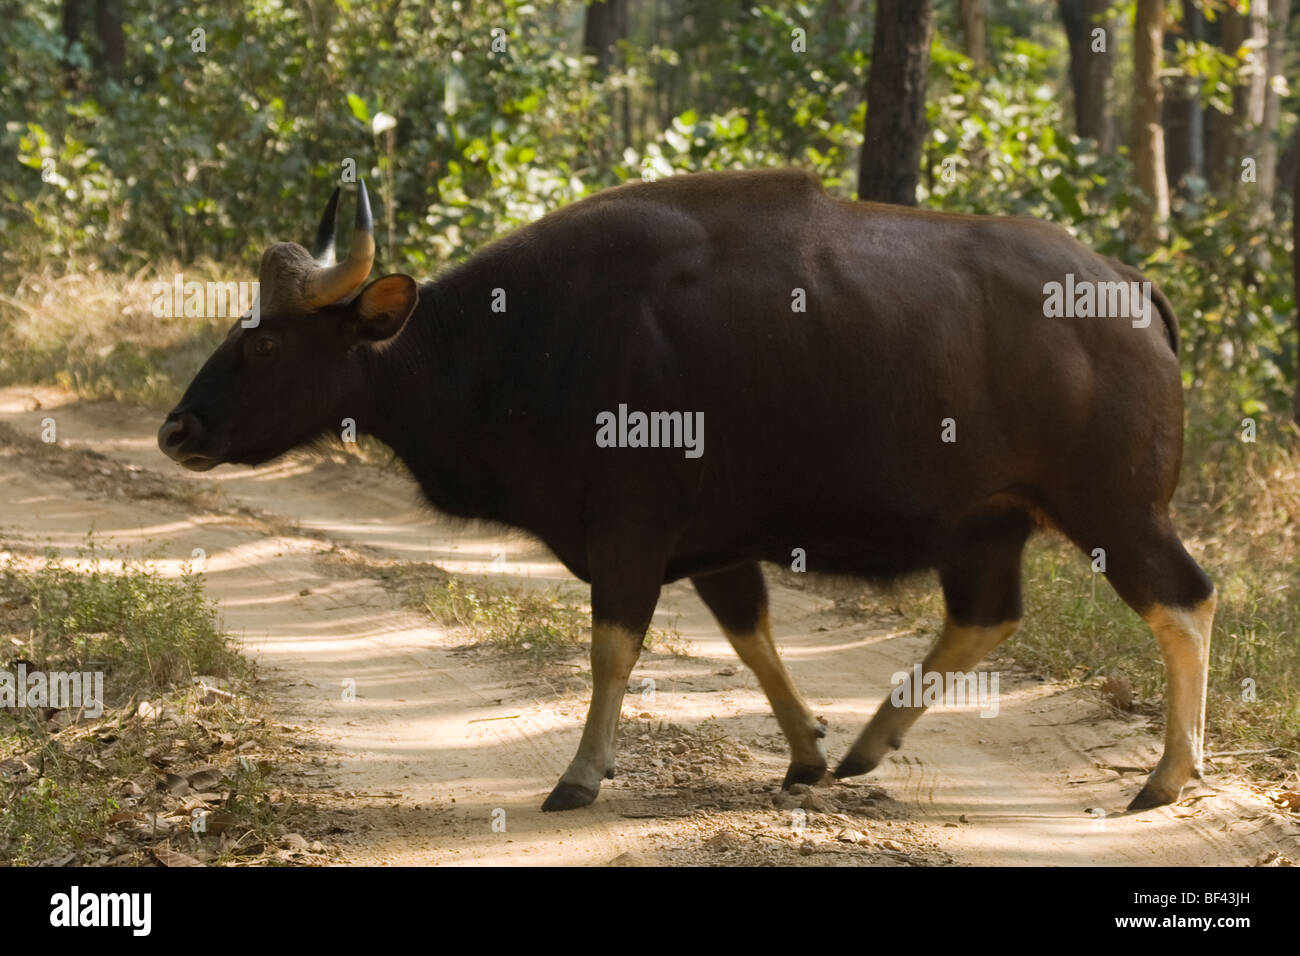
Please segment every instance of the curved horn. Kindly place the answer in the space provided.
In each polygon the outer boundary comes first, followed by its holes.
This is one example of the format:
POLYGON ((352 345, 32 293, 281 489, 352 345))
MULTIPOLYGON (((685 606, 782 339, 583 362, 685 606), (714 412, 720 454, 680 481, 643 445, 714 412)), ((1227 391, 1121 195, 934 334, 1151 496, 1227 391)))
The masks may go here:
POLYGON ((342 188, 336 187, 325 209, 319 224, 312 250, 312 256, 322 266, 334 265, 335 260, 335 242, 337 207, 342 188))
POLYGON ((372 217, 367 192, 364 181, 359 181, 354 231, 348 257, 338 264, 316 269, 305 278, 303 285, 303 296, 307 307, 316 308, 339 301, 358 289, 369 275, 373 263, 375 248, 372 217))

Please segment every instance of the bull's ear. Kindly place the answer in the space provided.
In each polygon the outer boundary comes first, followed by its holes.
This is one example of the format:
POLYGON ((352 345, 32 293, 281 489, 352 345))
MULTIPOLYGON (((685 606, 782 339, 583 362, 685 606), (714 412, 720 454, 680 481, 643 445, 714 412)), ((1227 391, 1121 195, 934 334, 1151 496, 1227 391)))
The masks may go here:
POLYGON ((390 274, 377 279, 363 290, 353 304, 356 332, 361 338, 376 342, 386 340, 397 334, 403 327, 418 301, 418 289, 414 278, 403 274, 390 274))

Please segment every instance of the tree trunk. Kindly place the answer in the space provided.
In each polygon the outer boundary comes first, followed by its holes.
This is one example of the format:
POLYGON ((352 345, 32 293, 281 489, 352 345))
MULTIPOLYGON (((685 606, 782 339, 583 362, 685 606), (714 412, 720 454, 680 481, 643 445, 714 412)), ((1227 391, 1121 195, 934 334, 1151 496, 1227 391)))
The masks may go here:
POLYGON ((76 69, 71 58, 71 49, 81 38, 83 15, 83 0, 63 0, 61 10, 61 26, 63 38, 63 53, 62 64, 64 72, 64 84, 67 89, 74 88, 77 80, 76 69))
POLYGON ((985 0, 959 0, 965 51, 978 69, 988 64, 985 35, 985 0))
POLYGON ((1272 200, 1278 189, 1278 166, 1279 146, 1277 138, 1280 117, 1281 99, 1272 81, 1283 73, 1286 36, 1291 10, 1291 0, 1269 0, 1268 9, 1265 95, 1260 133, 1257 174, 1261 199, 1266 203, 1272 200))
POLYGON ((96 68, 105 76, 120 81, 125 66, 125 40, 123 26, 122 0, 95 0, 95 28, 98 41, 97 53, 95 59, 96 68))
POLYGON ((1165 6, 1164 0, 1137 0, 1135 19, 1133 119, 1133 151, 1136 181, 1143 195, 1135 209, 1134 234, 1139 241, 1148 243, 1161 238, 1169 212, 1169 197, 1165 166, 1163 133, 1161 118, 1163 98, 1160 74, 1165 6))
POLYGON ((1077 135, 1095 140, 1102 152, 1112 150, 1114 143, 1114 125, 1111 112, 1112 58, 1114 50, 1114 21, 1105 17, 1109 9, 1109 0, 1058 0, 1070 50, 1070 81, 1073 94, 1077 135), (1104 30, 1105 51, 1093 48, 1099 43, 1093 36, 1096 29, 1104 30))
POLYGON ((930 0, 877 0, 873 49, 867 88, 867 109, 859 172, 859 198, 915 206, 916 192, 925 131, 925 95, 932 9, 930 0))
POLYGON ((1211 185, 1218 193, 1235 192, 1241 183, 1242 161, 1248 158, 1256 160, 1256 175, 1258 180, 1260 152, 1263 142, 1261 135, 1267 97, 1268 0, 1251 0, 1247 13, 1238 12, 1231 3, 1221 10, 1221 48, 1232 57, 1245 50, 1242 66, 1243 81, 1233 86, 1232 113, 1212 111, 1207 118, 1207 166, 1211 185))
MULTIPOLYGON (((1204 178, 1204 116, 1199 100, 1199 85, 1193 77, 1179 77, 1166 99, 1163 115, 1163 122, 1166 144, 1166 166, 1167 180, 1171 188, 1184 193, 1186 177, 1204 178)), ((1183 37, 1190 44, 1204 41, 1204 17, 1198 5, 1190 0, 1184 0, 1183 37)), ((1174 37, 1170 33, 1166 38, 1165 51, 1172 55, 1175 51, 1174 37)))
MULTIPOLYGON (((1211 107, 1206 107, 1205 119, 1207 180, 1215 193, 1222 194, 1235 179, 1232 165, 1238 152, 1233 114, 1211 107)), ((1220 9, 1219 15, 1210 28, 1211 35, 1218 33, 1218 45, 1224 51, 1235 55, 1244 39, 1244 19, 1230 7, 1220 9)))
MULTIPOLYGON (((618 42, 626 40, 628 33, 628 15, 627 0, 594 0, 586 6, 586 12, 583 45, 584 53, 596 59, 596 69, 599 75, 605 76, 618 59, 618 42)), ((626 149, 631 139, 631 123, 629 91, 609 90, 607 104, 611 117, 615 117, 614 125, 620 129, 622 146, 626 149)))
POLYGON ((1268 0, 1250 0, 1248 12, 1234 15, 1242 23, 1243 45, 1249 51, 1245 58, 1243 82, 1233 88, 1233 122, 1236 150, 1230 162, 1234 186, 1242 185, 1242 161, 1249 158, 1256 161, 1256 184, 1249 184, 1248 194, 1258 197, 1259 162, 1263 141, 1262 134, 1267 93, 1268 69, 1268 0))
POLYGON ((617 53, 617 43, 627 37, 628 22, 627 13, 627 0, 592 0, 586 8, 583 48, 585 54, 596 57, 598 73, 606 74, 613 64, 617 53))
POLYGON ((61 8, 61 23, 65 52, 73 46, 80 38, 83 16, 82 0, 63 0, 61 8))

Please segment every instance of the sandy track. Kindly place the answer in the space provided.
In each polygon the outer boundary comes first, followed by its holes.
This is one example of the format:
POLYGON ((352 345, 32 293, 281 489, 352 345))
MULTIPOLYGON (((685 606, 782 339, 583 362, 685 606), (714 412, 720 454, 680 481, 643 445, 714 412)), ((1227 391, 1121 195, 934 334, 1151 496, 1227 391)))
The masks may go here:
MULTIPOLYGON (((1112 719, 1089 692, 1002 675, 1000 714, 988 720, 971 710, 934 712, 919 722, 900 751, 860 785, 825 790, 830 806, 804 818, 771 804, 785 761, 777 728, 754 679, 739 664, 688 585, 667 587, 658 614, 691 642, 691 657, 646 654, 632 677, 634 689, 653 678, 654 698, 630 694, 624 717, 646 716, 621 751, 620 774, 593 807, 567 814, 541 814, 538 807, 577 746, 587 696, 581 665, 562 683, 474 651, 406 610, 372 578, 325 556, 334 543, 374 557, 436 562, 448 570, 532 581, 571 581, 551 557, 530 541, 443 521, 418 506, 410 483, 370 468, 290 458, 257 470, 223 468, 196 477, 165 462, 154 447, 155 415, 110 404, 79 403, 52 389, 0 388, 0 422, 35 438, 43 418, 54 417, 61 445, 92 450, 127 465, 220 489, 228 501, 287 521, 202 511, 171 499, 141 498, 41 466, 11 448, 0 456, 0 538, 21 548, 75 550, 92 526, 100 543, 123 544, 172 568, 204 548, 209 590, 220 602, 225 622, 273 680, 281 719, 313 730, 335 752, 320 780, 320 802, 343 821, 331 839, 346 862, 412 864, 715 862, 830 864, 1254 864, 1274 851, 1300 857, 1300 829, 1242 782, 1217 774, 1180 804, 1130 816, 1119 815, 1142 776, 1122 768, 1152 766, 1160 745, 1144 721, 1112 719), (704 757, 674 756, 663 723, 722 736, 717 752, 735 751, 746 758, 704 757), (355 681, 356 700, 343 700, 342 683, 355 681), (859 831, 854 844, 835 837, 844 828, 859 831), (504 572, 491 570, 497 552, 507 555, 504 572)), ((828 719, 831 760, 843 753, 884 694, 890 673, 911 668, 932 640, 885 612, 879 619, 848 618, 815 590, 772 587, 772 614, 783 655, 817 713, 828 719)))

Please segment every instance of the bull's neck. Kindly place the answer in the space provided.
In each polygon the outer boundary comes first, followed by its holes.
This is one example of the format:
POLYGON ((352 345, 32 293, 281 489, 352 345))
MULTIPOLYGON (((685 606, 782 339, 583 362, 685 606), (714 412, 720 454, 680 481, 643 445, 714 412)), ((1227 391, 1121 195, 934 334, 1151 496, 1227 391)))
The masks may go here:
POLYGON ((368 421, 360 423, 362 429, 387 444, 405 464, 436 508, 462 516, 487 517, 481 495, 496 484, 495 447, 502 437, 482 425, 482 400, 493 378, 491 333, 468 328, 473 319, 462 284, 440 280, 421 284, 417 306, 399 335, 387 345, 363 352, 364 380, 368 395, 368 421))

